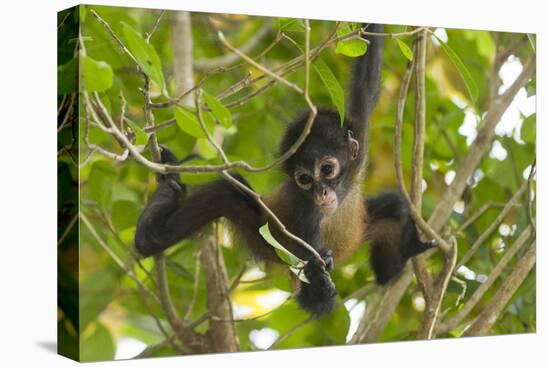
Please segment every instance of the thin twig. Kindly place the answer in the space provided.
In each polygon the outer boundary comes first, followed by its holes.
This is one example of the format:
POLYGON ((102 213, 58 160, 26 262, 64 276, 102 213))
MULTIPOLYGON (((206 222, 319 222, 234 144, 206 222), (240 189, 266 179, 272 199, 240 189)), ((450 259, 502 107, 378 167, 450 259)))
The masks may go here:
POLYGON ((165 10, 160 10, 158 15, 152 28, 151 31, 147 32, 146 35, 145 39, 147 43, 149 43, 152 36, 156 31, 157 30, 160 23, 161 19, 165 13, 165 10))
POLYGON ((476 252, 480 246, 484 243, 497 228, 504 219, 508 213, 512 208, 516 206, 520 198, 528 187, 528 181, 525 181, 517 192, 513 196, 495 219, 477 239, 474 243, 468 250, 457 264, 455 271, 468 262, 476 252))
MULTIPOLYGON (((304 91, 300 88, 296 84, 292 83, 286 79, 258 63, 240 50, 229 43, 221 31, 218 32, 218 37, 220 41, 223 45, 243 59, 246 62, 258 70, 276 80, 292 89, 298 93, 303 95, 304 91)), ((307 57, 306 60, 310 60, 307 57)))
POLYGON ((501 203, 492 201, 488 201, 479 208, 475 213, 468 217, 468 219, 463 222, 459 227, 452 231, 452 234, 455 235, 462 232, 472 224, 478 220, 485 212, 491 208, 503 208, 507 203, 501 203))
MULTIPOLYGON (((227 66, 239 60, 239 56, 234 53, 230 53, 220 57, 205 59, 197 59, 194 63, 194 68, 197 70, 208 70, 227 66)), ((249 53, 257 46, 270 31, 274 22, 274 19, 270 19, 263 24, 257 31, 255 31, 253 36, 238 49, 244 53, 249 53)))
POLYGON ((228 289, 228 293, 232 293, 237 287, 239 284, 243 282, 241 279, 247 269, 247 265, 245 264, 242 268, 241 270, 235 277, 231 283, 228 289))
POLYGON ((90 12, 101 24, 110 34, 112 37, 121 48, 126 55, 131 59, 141 73, 146 74, 140 66, 138 61, 134 55, 130 51, 112 29, 108 23, 94 10, 90 8, 90 12))
POLYGON ((293 298, 291 294, 278 306, 266 312, 256 316, 246 318, 234 319, 221 319, 216 317, 212 317, 210 318, 217 321, 228 322, 241 322, 254 321, 265 317, 271 314, 276 311, 279 307, 281 307, 293 298))
POLYGON ((154 109, 167 108, 178 104, 189 95, 193 92, 202 87, 211 77, 220 73, 225 72, 225 69, 222 67, 216 69, 208 71, 201 80, 191 88, 187 90, 182 93, 177 97, 164 102, 154 103, 150 103, 149 107, 154 109))
POLYGON ((59 31, 63 26, 66 22, 66 21, 72 13, 71 11, 67 11, 67 12, 62 20, 58 25, 57 27, 57 31, 59 31))
POLYGON ((309 317, 301 322, 290 329, 285 333, 276 339, 267 349, 269 350, 273 350, 275 346, 281 343, 287 339, 295 332, 304 326, 312 320, 313 320, 313 317, 309 317))
POLYGON ((59 238, 57 242, 58 247, 62 242, 63 242, 70 232, 76 223, 78 219, 78 214, 75 214, 74 216, 67 225, 61 236, 59 238))
POLYGON ((96 240, 99 244, 115 262, 131 279, 146 290, 147 295, 151 297, 155 302, 160 303, 159 298, 148 288, 131 272, 126 269, 125 265, 120 259, 105 242, 99 235, 86 216, 81 210, 78 215, 90 233, 96 240))
POLYGON ((145 307, 155 322, 160 332, 166 337, 166 341, 171 345, 174 350, 180 352, 178 353, 184 354, 187 352, 184 348, 175 342, 170 336, 162 324, 161 320, 157 316, 154 310, 152 309, 147 300, 145 288, 138 284, 139 292, 142 302, 145 307))

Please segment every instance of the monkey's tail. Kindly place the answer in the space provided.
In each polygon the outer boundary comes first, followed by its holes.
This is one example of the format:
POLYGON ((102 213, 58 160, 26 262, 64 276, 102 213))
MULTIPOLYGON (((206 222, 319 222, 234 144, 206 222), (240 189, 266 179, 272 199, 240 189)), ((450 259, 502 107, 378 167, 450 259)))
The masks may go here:
MULTIPOLYGON (((371 113, 378 98, 380 87, 380 77, 383 52, 383 48, 384 38, 380 36, 364 35, 363 38, 368 41, 367 50, 365 54, 358 58, 353 67, 350 84, 349 101, 347 115, 350 119, 351 128, 360 142, 364 142, 365 133, 368 128, 368 123, 371 113)), ((363 29, 370 33, 380 33, 384 32, 384 25, 378 24, 369 24, 363 29)))

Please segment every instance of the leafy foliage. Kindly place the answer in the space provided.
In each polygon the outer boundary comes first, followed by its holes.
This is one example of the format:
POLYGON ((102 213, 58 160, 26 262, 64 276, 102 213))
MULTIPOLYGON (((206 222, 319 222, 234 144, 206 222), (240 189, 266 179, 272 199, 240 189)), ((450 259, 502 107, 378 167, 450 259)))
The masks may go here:
MULTIPOLYGON (((118 119, 122 107, 121 92, 127 101, 125 127, 134 134, 134 145, 143 147, 148 140, 143 109, 143 76, 136 71, 136 66, 89 11, 92 7, 111 27, 138 62, 140 68, 153 81, 152 102, 165 102, 168 96, 176 96, 172 66, 174 59, 171 13, 167 12, 148 43, 143 35, 155 25, 158 11, 81 5, 62 28, 75 26, 80 19, 87 56, 78 59, 75 41, 60 45, 58 73, 60 100, 78 89, 97 93, 111 115, 118 119), (75 78, 80 61, 79 78, 75 78)), ((427 124, 425 152, 423 214, 428 217, 469 149, 476 127, 488 108, 488 80, 496 48, 492 33, 480 31, 445 30, 449 40, 438 39, 429 43, 427 56, 426 105, 427 124)), ((60 281, 67 290, 75 289, 78 274, 81 304, 68 302, 61 307, 60 340, 83 346, 82 360, 112 359, 121 338, 135 338, 151 346, 166 339, 155 323, 151 310, 164 326, 168 321, 158 305, 143 303, 137 286, 81 223, 79 274, 60 272, 60 281)), ((235 94, 219 97, 248 75, 257 76, 257 71, 244 65, 211 75, 202 86, 203 117, 207 130, 223 141, 223 148, 231 160, 244 160, 256 166, 269 163, 278 155, 278 143, 286 126, 305 106, 303 98, 278 82, 252 98, 239 100, 263 87, 265 81, 254 83, 235 94)), ((87 216, 98 234, 124 264, 129 261, 137 217, 155 187, 155 175, 135 161, 115 162, 89 150, 84 139, 85 131, 81 123, 74 133, 64 128, 60 133, 60 144, 67 145, 75 138, 81 153, 71 158, 84 165, 78 170, 68 154, 60 156, 60 189, 70 191, 80 187, 79 209, 87 216)), ((236 310, 249 320, 235 323, 243 351, 261 348, 250 335, 269 328, 281 337, 308 318, 293 299, 273 306, 261 300, 292 292, 287 269, 269 269, 247 262, 250 256, 239 239, 231 237, 226 221, 221 221, 221 247, 229 278, 234 279, 246 265, 245 281, 230 294, 236 310)), ((453 230, 488 202, 504 203, 510 199, 535 158, 535 112, 521 113, 514 126, 496 138, 507 155, 505 160, 487 153, 450 221, 453 230)), ((368 171, 363 189, 372 195, 395 186, 392 152, 396 100, 405 65, 411 58, 412 37, 401 37, 386 43, 381 97, 371 122, 368 171)), ((273 348, 290 348, 346 344, 352 323, 344 301, 360 298, 368 305, 376 301, 376 291, 360 297, 354 292, 373 282, 366 247, 331 273, 340 297, 332 315, 305 323, 273 348)), ((312 65, 310 97, 317 106, 334 106, 343 120, 345 105, 345 88, 350 64, 369 47, 363 41, 351 40, 327 47, 312 65)), ((205 278, 195 256, 201 245, 191 238, 167 251, 168 279, 176 310, 195 321, 206 311, 205 278)), ((152 110, 156 124, 173 121, 155 133, 160 144, 168 146, 180 159, 198 150, 206 159, 188 161, 188 165, 221 163, 203 133, 193 107, 177 106, 152 110)), ((266 19, 259 17, 199 14, 192 14, 194 58, 215 58, 226 53, 206 24, 216 22, 231 43, 240 45, 253 36, 266 19)), ((467 265, 475 277, 466 279, 465 302, 530 220, 526 207, 513 208, 500 225, 467 265)), ((284 37, 257 61, 273 69, 300 55, 305 27, 302 20, 279 18, 271 31, 249 54, 258 55, 270 45, 280 30, 293 37, 295 45, 284 37)), ((520 288, 492 332, 496 334, 535 331, 535 278, 533 273, 520 288)), ((413 340, 421 315, 416 288, 411 285, 379 340, 413 340)), ((501 211, 493 206, 458 236, 459 259, 501 211)), ((403 141, 403 161, 405 176, 409 178, 414 114, 414 95, 411 90, 407 96, 403 141)), ((259 193, 268 193, 282 181, 282 174, 276 170, 259 173, 241 172, 259 193)), ((123 149, 111 135, 90 124, 89 141, 119 155, 123 149)), ((312 47, 320 44, 334 29, 334 21, 311 21, 312 47)), ((462 289, 452 282, 441 309, 451 316, 462 306, 455 304, 462 289)), ((182 181, 192 187, 218 178, 217 173, 191 174, 181 174, 182 181)), ((156 289, 149 273, 154 268, 151 258, 134 269, 147 288, 156 289)), ((301 86, 304 71, 299 68, 284 77, 301 86)), ((516 43, 521 35, 500 34, 501 46, 516 43)), ((434 271, 441 268, 442 258, 434 255, 427 264, 434 271)), ((528 44, 517 52, 515 62, 522 62, 531 49, 528 44)), ((341 23, 338 35, 357 29, 358 24, 341 23)), ((168 344, 154 355, 177 355, 168 344)), ((526 96, 536 95, 536 85, 531 81, 526 88, 526 96)), ((285 252, 281 256, 296 268, 297 260, 285 252)), ((388 26, 387 32, 400 32, 404 27, 388 26)), ((483 305, 493 296, 495 287, 484 296, 483 305)), ((469 317, 474 318, 482 308, 477 306, 469 317)), ((207 74, 196 71, 196 82, 207 74)), ((208 325, 200 324, 196 329, 203 333, 208 325)), ((444 337, 461 334, 453 330, 444 337)), ((497 284, 504 282, 506 271, 497 284)))

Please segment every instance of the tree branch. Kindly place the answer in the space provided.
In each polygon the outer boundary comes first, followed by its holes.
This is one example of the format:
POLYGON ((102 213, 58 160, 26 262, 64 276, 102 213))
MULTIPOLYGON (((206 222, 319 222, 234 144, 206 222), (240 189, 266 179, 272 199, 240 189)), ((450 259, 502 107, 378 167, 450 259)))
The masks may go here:
POLYGON ((536 251, 534 242, 515 267, 513 271, 483 310, 472 324, 466 330, 462 336, 471 336, 486 335, 498 319, 505 306, 511 299, 521 284, 525 279, 536 263, 536 251))
POLYGON ((408 262, 402 275, 389 287, 385 291, 381 301, 372 320, 362 335, 357 338, 358 343, 366 343, 375 342, 389 321, 410 283, 413 276, 412 266, 408 262))
POLYGON ((434 289, 432 298, 425 309, 418 333, 419 339, 432 339, 436 335, 435 331, 439 320, 439 316, 442 303, 449 282, 452 277, 457 258, 457 245, 455 237, 451 238, 451 247, 450 251, 444 252, 444 256, 445 260, 443 268, 440 273, 434 289))
MULTIPOLYGON (((238 339, 233 322, 224 322, 225 319, 233 320, 233 314, 231 304, 229 298, 227 273, 225 267, 223 257, 216 241, 205 239, 201 241, 201 258, 206 279, 207 286, 206 291, 209 325, 206 335, 209 342, 209 352, 234 352, 239 350, 238 339)), ((214 232, 213 237, 218 235, 214 232)))
POLYGON ((157 277, 157 283, 160 301, 164 312, 171 327, 184 346, 186 346, 196 352, 210 352, 208 342, 204 336, 196 333, 189 326, 184 324, 177 314, 174 307, 170 293, 166 274, 165 259, 162 253, 155 256, 155 269, 157 277))
POLYGON ((510 261, 529 239, 532 233, 530 226, 521 233, 511 246, 505 253, 491 272, 488 277, 475 291, 470 298, 459 311, 439 326, 437 332, 440 333, 444 333, 456 327, 467 317, 483 296, 500 276, 510 261))
MULTIPOLYGON (((411 169, 411 173, 410 196, 412 204, 417 208, 422 208, 422 192, 425 128, 425 108, 426 110, 425 91, 426 55, 426 42, 427 36, 426 32, 420 32, 416 34, 416 40, 414 50, 415 99, 415 120, 411 169)), ((425 259, 423 253, 412 258, 414 272, 427 304, 431 303, 432 297, 432 280, 427 271, 425 259)), ((404 96, 407 94, 405 89, 404 96)))

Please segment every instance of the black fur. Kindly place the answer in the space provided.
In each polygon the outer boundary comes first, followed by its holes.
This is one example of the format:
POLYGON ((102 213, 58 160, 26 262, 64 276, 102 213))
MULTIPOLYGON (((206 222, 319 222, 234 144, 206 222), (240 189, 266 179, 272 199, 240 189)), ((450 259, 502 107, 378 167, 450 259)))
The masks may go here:
MULTIPOLYGON (((348 125, 353 132, 360 143, 360 147, 364 147, 365 137, 369 130, 368 127, 370 116, 378 98, 380 89, 380 78, 384 38, 383 37, 363 36, 369 42, 366 54, 358 59, 354 66, 350 83, 347 111, 348 125)), ((364 28, 367 32, 382 33, 384 30, 384 26, 380 24, 370 24, 364 28)), ((364 157, 364 150, 360 150, 359 157, 364 157)))
MULTIPOLYGON (((400 275, 408 259, 417 255, 436 245, 432 240, 425 243, 420 240, 416 227, 410 215, 410 207, 406 199, 401 192, 390 192, 381 194, 366 201, 366 205, 369 221, 367 230, 374 234, 377 225, 386 226, 388 222, 393 224, 395 234, 385 233, 383 235, 375 234, 370 238, 372 243, 371 260, 371 265, 375 274, 377 283, 383 285, 388 283, 400 275)), ((381 232, 386 232, 383 228, 381 232)))

